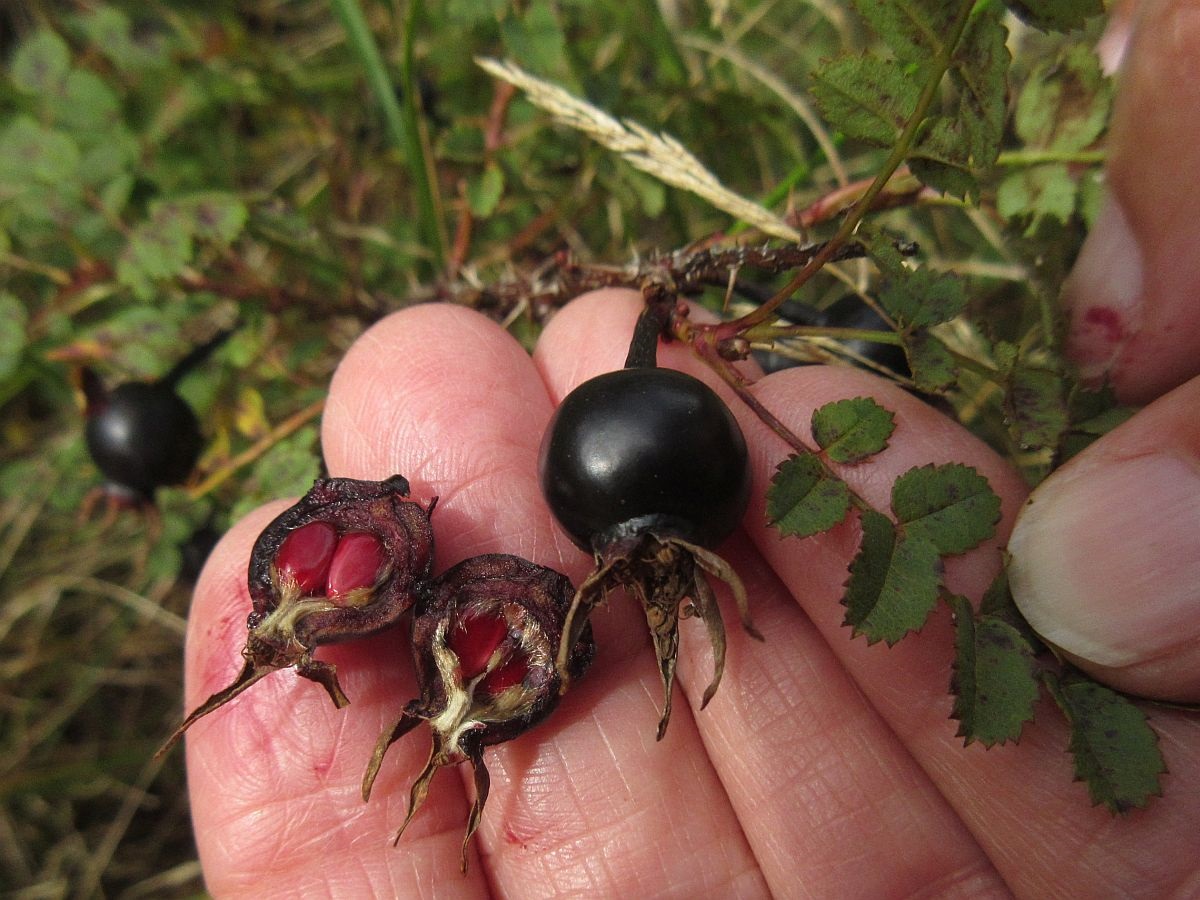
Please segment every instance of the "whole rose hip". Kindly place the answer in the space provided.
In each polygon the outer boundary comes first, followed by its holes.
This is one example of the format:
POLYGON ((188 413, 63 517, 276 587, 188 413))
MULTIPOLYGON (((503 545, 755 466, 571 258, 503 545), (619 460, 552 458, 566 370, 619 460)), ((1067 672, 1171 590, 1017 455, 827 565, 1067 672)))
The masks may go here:
POLYGON ((111 512, 122 507, 151 509, 157 488, 182 483, 190 476, 205 444, 196 414, 178 392, 179 383, 227 340, 234 331, 226 329, 184 355, 165 375, 154 381, 129 381, 109 389, 94 371, 84 366, 75 373, 85 401, 85 444, 92 459, 105 478, 105 483, 84 501, 84 518, 99 499, 105 499, 111 512))
POLYGON ((656 347, 663 320, 650 308, 638 319, 625 368, 592 377, 567 394, 547 425, 539 455, 540 486, 551 512, 572 541, 595 556, 596 568, 581 584, 568 613, 559 661, 563 661, 575 635, 614 588, 621 588, 643 608, 657 659, 664 699, 656 737, 663 739, 671 715, 681 619, 694 616, 704 622, 713 651, 714 671, 700 704, 703 709, 716 693, 724 671, 726 640, 720 609, 709 577, 724 581, 733 593, 746 632, 762 639, 750 620, 746 592, 735 570, 713 550, 738 527, 747 509, 751 486, 746 443, 735 417, 718 395, 698 378, 656 365, 656 347))

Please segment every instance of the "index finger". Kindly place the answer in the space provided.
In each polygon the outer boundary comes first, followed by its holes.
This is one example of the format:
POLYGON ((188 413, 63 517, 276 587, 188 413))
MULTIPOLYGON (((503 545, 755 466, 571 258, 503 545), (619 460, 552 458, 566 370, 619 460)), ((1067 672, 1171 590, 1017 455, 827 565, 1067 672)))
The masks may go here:
POLYGON ((1111 193, 1063 291, 1070 316, 1069 349, 1084 375, 1098 381, 1108 379, 1126 402, 1146 403, 1200 373, 1200 306, 1195 299, 1200 280, 1200 225, 1195 211, 1200 201, 1200 183, 1193 175, 1200 166, 1200 99, 1196 48, 1200 42, 1200 13, 1192 0, 1140 2, 1132 39, 1124 58, 1110 133, 1107 178, 1111 193))

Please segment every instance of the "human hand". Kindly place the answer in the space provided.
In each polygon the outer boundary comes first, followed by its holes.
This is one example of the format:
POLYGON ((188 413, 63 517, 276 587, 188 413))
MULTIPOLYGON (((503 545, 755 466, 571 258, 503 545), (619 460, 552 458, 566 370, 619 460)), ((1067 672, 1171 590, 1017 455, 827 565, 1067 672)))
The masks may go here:
MULTIPOLYGON (((1054 886, 1081 895, 1169 888, 1183 877, 1199 816, 1200 727, 1178 713, 1155 715, 1173 775, 1170 798, 1121 822, 1087 805, 1085 789, 1071 783, 1064 725, 1050 714, 1015 747, 964 750, 947 718, 952 625, 944 612, 891 651, 848 639, 838 599, 858 533, 851 522, 810 541, 782 540, 764 525, 763 490, 787 446, 735 400, 730 400, 750 443, 755 497, 744 531, 721 548, 746 582, 763 645, 731 626, 725 681, 708 710, 693 714, 712 665, 701 627, 684 627, 679 682, 689 703, 678 703, 665 740, 655 744, 660 685, 641 612, 621 597, 592 617, 599 649, 595 663, 546 724, 487 753, 493 786, 466 877, 457 872, 470 773, 443 772, 397 848, 389 844, 407 809, 407 786, 423 764, 429 744, 415 733, 392 746, 367 805, 358 796, 362 773, 380 731, 416 693, 408 653, 400 631, 320 651, 336 665, 352 706, 336 711, 323 691, 285 669, 193 727, 186 742, 195 827, 209 888, 217 895, 500 895, 879 896, 922 891, 1045 894, 1054 886)), ((408 309, 378 324, 353 346, 333 380, 323 428, 323 448, 332 475, 377 479, 400 471, 420 498, 436 494, 437 571, 476 553, 509 552, 563 570, 578 583, 591 562, 555 529, 537 490, 536 453, 554 403, 585 378, 620 366, 641 298, 629 292, 604 292, 574 301, 550 323, 532 360, 500 328, 469 310, 436 304, 408 309)), ((845 475, 873 502, 883 505, 894 477, 915 464, 956 460, 979 468, 1004 500, 1004 534, 1024 497, 1020 482, 998 457, 940 414, 901 391, 855 370, 807 368, 783 371, 758 381, 754 392, 792 428, 800 431, 817 405, 869 392, 895 412, 898 424, 888 451, 845 475)), ((233 528, 214 553, 196 590, 187 655, 189 705, 227 683, 237 667, 247 608, 245 573, 250 543, 283 503, 259 510, 233 528)), ((995 542, 952 561, 947 576, 951 589, 977 596, 998 569, 995 542)), ((661 347, 662 364, 692 371, 724 391, 682 347, 661 347)))
MULTIPOLYGON (((1150 404, 1053 475, 1035 491, 1012 536, 1011 584, 1016 601, 1035 628, 1091 674, 1120 689, 1163 699, 1200 702, 1200 415, 1200 215, 1200 80, 1200 5, 1184 0, 1125 5, 1137 31, 1125 55, 1110 138, 1108 177, 1111 195, 1080 256, 1065 293, 1070 319, 1068 348, 1087 378, 1110 381, 1123 401, 1150 404)), ((1109 34, 1125 34, 1130 22, 1121 20, 1109 34)))
MULTIPOLYGON (((1194 836, 1200 826, 1200 723, 1168 708, 1152 711, 1169 769, 1166 798, 1121 819, 1088 807, 1085 788, 1071 783, 1066 728, 1049 707, 1017 746, 963 748, 948 719, 952 624, 941 609, 921 633, 888 650, 848 637, 838 599, 858 534, 853 523, 807 541, 783 540, 763 525, 763 490, 787 447, 733 399, 751 449, 755 500, 744 529, 721 549, 747 583, 762 645, 731 626, 726 680, 707 711, 693 713, 711 670, 702 628, 683 628, 679 683, 683 694, 664 742, 653 742, 661 690, 641 613, 623 597, 594 615, 598 660, 546 724, 487 753, 493 788, 465 877, 456 869, 469 803, 469 772, 444 771, 398 847, 389 846, 429 745, 417 732, 392 746, 368 804, 359 798, 360 779, 380 731, 416 693, 406 641, 399 631, 319 652, 336 665, 353 705, 338 712, 321 689, 286 669, 192 728, 187 747, 195 830, 209 887, 216 896, 499 896, 598 895, 778 896, 1005 895, 1043 896, 1184 895, 1195 890, 1194 836)), ((1130 609, 1179 639, 1149 660, 1100 670, 1118 686, 1195 697, 1195 529, 1186 485, 1195 472, 1197 381, 1178 387, 1048 481, 1023 512, 1024 487, 999 458, 921 402, 856 370, 805 368, 768 375, 753 390, 790 428, 804 435, 812 409, 833 400, 870 393, 896 413, 897 428, 887 452, 844 474, 867 498, 884 507, 892 479, 913 465, 959 460, 980 469, 1004 500, 998 540, 950 562, 950 588, 977 597, 999 566, 997 550, 1020 511, 1013 578, 1027 612, 1071 651, 1072 628, 1112 621, 1131 634, 1130 609), (1141 573, 1160 545, 1135 538, 1167 537, 1162 564, 1141 573), (1169 501, 1142 485, 1166 477, 1169 501)), ((609 291, 570 304, 549 326, 532 361, 496 326, 467 310, 443 306, 415 307, 383 321, 354 345, 334 380, 324 424, 323 445, 331 474, 376 479, 402 472, 421 498, 436 494, 437 571, 480 552, 512 552, 565 571, 578 583, 591 564, 552 524, 537 490, 535 456, 552 405, 584 378, 620 366, 639 300, 609 291)), ((1196 44, 1186 2, 1151 4, 1150 33, 1181 35, 1173 44, 1135 45, 1114 129, 1113 188, 1121 209, 1098 226, 1072 283, 1073 348, 1094 374, 1107 370, 1128 399, 1150 400, 1197 373, 1200 307, 1189 296, 1200 282, 1192 182, 1179 181, 1199 160, 1200 106, 1187 96, 1194 80, 1175 74, 1196 44), (1092 307, 1113 307, 1128 317, 1136 296, 1142 336, 1094 351, 1092 307), (1128 278, 1132 246, 1140 278, 1128 278)), ((281 502, 243 519, 216 549, 197 589, 188 644, 188 708, 231 679, 245 635, 246 563, 254 536, 287 504, 281 502)), ((659 358, 719 385, 680 348, 667 346, 659 358)))

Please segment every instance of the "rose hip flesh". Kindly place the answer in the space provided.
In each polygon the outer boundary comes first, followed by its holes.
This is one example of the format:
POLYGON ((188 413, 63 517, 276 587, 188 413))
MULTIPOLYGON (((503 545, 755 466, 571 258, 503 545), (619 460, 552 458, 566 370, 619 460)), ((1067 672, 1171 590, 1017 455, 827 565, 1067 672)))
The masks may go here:
POLYGON ((494 698, 510 688, 523 683, 530 671, 529 661, 526 657, 514 653, 506 662, 490 671, 477 685, 477 691, 494 698))
POLYGON ((501 642, 508 634, 508 623, 503 617, 479 614, 458 617, 455 627, 450 630, 448 645, 458 658, 462 677, 470 680, 484 671, 488 662, 501 642))

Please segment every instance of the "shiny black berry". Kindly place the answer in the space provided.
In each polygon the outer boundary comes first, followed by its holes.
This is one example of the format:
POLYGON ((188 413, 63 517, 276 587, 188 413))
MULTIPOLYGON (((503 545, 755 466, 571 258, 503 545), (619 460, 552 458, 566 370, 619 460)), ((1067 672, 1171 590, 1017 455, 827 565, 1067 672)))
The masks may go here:
POLYGON ((85 434, 88 451, 113 491, 129 493, 131 500, 146 501, 151 499, 156 488, 181 483, 191 473, 204 444, 196 414, 171 386, 163 383, 130 382, 89 398, 85 434))
POLYGON ((745 441, 734 417, 720 398, 701 381, 679 371, 657 368, 633 368, 609 372, 585 382, 567 396, 554 416, 543 441, 539 465, 542 490, 554 516, 577 545, 594 552, 620 538, 651 528, 711 549, 737 527, 746 509, 750 488, 745 441))
POLYGON ((156 488, 183 483, 192 472, 205 444, 196 415, 176 390, 180 380, 206 360, 234 332, 225 330, 191 350, 160 378, 150 382, 126 382, 112 389, 107 388, 95 372, 85 367, 79 371, 79 383, 85 398, 85 439, 89 454, 106 479, 102 492, 114 506, 150 506, 156 488))
POLYGON ((595 377, 569 393, 552 419, 542 442, 539 461, 540 485, 553 515, 575 543, 595 554, 596 568, 580 586, 568 611, 557 662, 564 688, 569 682, 570 651, 582 634, 591 612, 615 588, 622 588, 643 607, 656 655, 665 697, 657 735, 662 739, 670 718, 681 618, 695 617, 704 622, 714 654, 714 672, 701 705, 707 705, 721 681, 725 655, 725 633, 717 600, 707 578, 713 577, 730 585, 744 626, 751 635, 760 637, 750 622, 746 593, 733 568, 711 550, 738 526, 747 508, 750 486, 747 450, 741 430, 727 406, 710 388, 690 375, 654 366, 654 310, 639 319, 626 368, 595 377))

